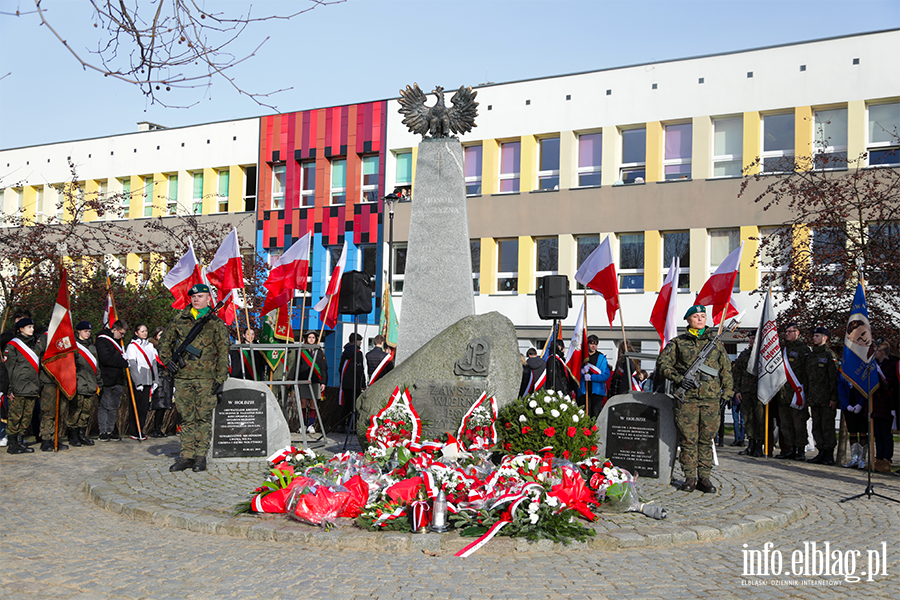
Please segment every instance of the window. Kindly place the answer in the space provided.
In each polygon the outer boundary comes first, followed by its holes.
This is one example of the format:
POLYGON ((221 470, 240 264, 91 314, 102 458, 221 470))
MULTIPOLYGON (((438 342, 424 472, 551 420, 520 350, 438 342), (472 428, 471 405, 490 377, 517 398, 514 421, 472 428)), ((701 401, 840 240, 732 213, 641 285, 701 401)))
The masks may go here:
POLYGON ((601 185, 602 145, 602 133, 595 133, 591 134, 583 134, 579 136, 578 157, 578 165, 577 169, 578 177, 578 185, 582 187, 601 185))
POLYGON ((634 290, 643 291, 644 285, 644 236, 642 232, 633 234, 619 234, 619 287, 623 290, 634 290))
POLYGON ((398 152, 396 155, 396 169, 395 186, 412 185, 412 152, 398 152))
POLYGON ((847 154, 848 122, 847 109, 843 109, 824 110, 816 111, 814 118, 814 133, 813 151, 816 169, 834 169, 847 168, 847 154))
POLYGON ((120 180, 122 187, 122 194, 120 202, 120 212, 121 218, 126 219, 130 218, 131 187, 131 181, 130 177, 125 179, 120 180))
POLYGON ((843 263, 845 259, 847 234, 843 227, 818 227, 813 230, 811 252, 812 260, 819 265, 835 265, 843 263))
POLYGON ((151 275, 151 266, 150 255, 147 253, 141 253, 137 255, 139 260, 139 267, 137 275, 139 283, 146 283, 150 281, 151 275))
POLYGON ((286 171, 286 164, 277 164, 272 166, 272 191, 271 210, 281 210, 285 208, 286 171))
POLYGON ((244 194, 243 199, 245 211, 256 211, 257 185, 257 166, 248 166, 243 168, 244 174, 244 194))
MULTIPOLYGON (((535 239, 536 249, 536 265, 535 272, 537 280, 544 276, 558 274, 558 237, 540 238, 535 239)), ((535 288, 538 287, 536 282, 535 288)))
POLYGON ((394 249, 392 283, 393 293, 402 293, 404 280, 407 252, 407 246, 404 244, 394 244, 394 249))
POLYGON ((464 147, 464 159, 466 191, 467 196, 473 196, 482 194, 482 153, 483 147, 480 145, 464 147))
POLYGON ((346 204, 346 164, 347 162, 344 158, 339 160, 333 160, 331 164, 332 168, 331 195, 331 205, 341 205, 346 204))
POLYGON ((868 162, 869 166, 882 165, 900 165, 900 103, 885 104, 873 105, 868 106, 868 162))
POLYGON ((762 117, 762 171, 768 173, 786 172, 794 170, 794 133, 795 117, 793 113, 766 115, 762 117))
POLYGON ((145 185, 143 197, 143 217, 153 217, 154 185, 154 180, 152 175, 145 178, 145 185))
POLYGON ((516 292, 518 281, 518 238, 511 239, 502 239, 497 241, 498 251, 497 286, 498 292, 516 292))
POLYGON ((714 120, 713 177, 739 177, 742 173, 743 131, 743 121, 742 117, 718 119, 714 120))
POLYGON ((520 163, 521 153, 521 142, 509 142, 501 144, 500 185, 500 193, 512 193, 519 192, 520 163))
MULTIPOLYGON (((36 188, 36 192, 35 209, 36 213, 35 218, 35 222, 41 223, 44 222, 44 189, 42 185, 36 188)), ((17 192, 19 203, 21 204, 22 200, 21 196, 23 192, 20 188, 17 192)))
POLYGON ((177 215, 178 197, 178 177, 177 173, 168 176, 168 188, 166 206, 166 214, 171 215, 177 215))
POLYGON ((646 128, 630 129, 621 131, 622 141, 622 165, 620 168, 620 178, 625 184, 640 183, 644 182, 646 167, 646 128))
MULTIPOLYGON (((576 237, 577 251, 577 267, 580 267, 587 260, 590 255, 599 245, 600 240, 598 235, 584 235, 576 237)), ((585 289, 585 286, 579 282, 577 282, 575 287, 579 290, 585 289)))
POLYGON ((228 168, 217 171, 217 190, 218 212, 223 213, 228 213, 228 202, 230 183, 230 172, 228 168))
POLYGON ((202 214, 203 188, 203 172, 197 172, 192 174, 192 214, 202 214))
MULTIPOLYGON (((328 255, 329 261, 328 270, 331 271, 337 266, 341 258, 342 254, 343 246, 336 245, 328 247, 328 255)), ((345 263, 345 269, 352 266, 345 263)))
POLYGON ((311 207, 315 205, 316 169, 315 161, 307 161, 300 163, 301 177, 301 206, 311 207))
POLYGON ((691 179, 692 145, 692 123, 666 125, 664 131, 664 147, 665 151, 664 164, 664 175, 666 180, 691 179))
POLYGON ((688 231, 663 233, 663 258, 662 265, 665 267, 663 271, 664 275, 666 274, 673 258, 679 258, 680 264, 680 271, 679 275, 678 288, 686 290, 689 289, 690 283, 689 269, 690 261, 690 236, 688 231))
POLYGON ((473 290, 476 294, 480 292, 480 269, 481 247, 481 242, 479 238, 474 240, 470 240, 470 246, 473 275, 473 290))
POLYGON ((759 233, 760 246, 758 262, 761 274, 761 284, 771 284, 773 289, 785 289, 787 285, 786 272, 791 259, 791 250, 792 238, 790 230, 780 227, 770 227, 768 228, 760 228, 759 233))
POLYGON ((362 202, 378 202, 379 156, 367 156, 362 158, 362 202))
POLYGON ((24 207, 24 192, 23 188, 16 188, 15 190, 17 210, 21 212, 24 207))
POLYGON ((361 245, 359 248, 359 257, 360 261, 359 266, 359 270, 373 276, 377 275, 377 253, 375 245, 361 245))
MULTIPOLYGON (((722 230, 713 230, 709 231, 710 257, 709 274, 713 273, 717 267, 718 268, 728 255, 739 248, 741 242, 739 229, 726 229, 722 230)), ((739 290, 739 278, 735 277, 734 288, 739 290)), ((740 265, 737 266, 739 272, 740 265)))
MULTIPOLYGON (((108 194, 108 180, 99 180, 98 183, 97 200, 105 204, 104 200, 105 200, 108 194)), ((98 220, 104 220, 112 218, 110 211, 106 211, 103 215, 98 214, 97 216, 98 220)))
POLYGON ((540 149, 540 157, 538 177, 539 189, 544 190, 554 190, 559 189, 560 145, 560 138, 558 137, 539 139, 540 149))
POLYGON ((871 223, 867 224, 867 233, 868 251, 871 259, 866 276, 870 285, 883 286, 891 285, 896 286, 900 285, 900 274, 893 270, 885 270, 885 264, 896 262, 897 250, 897 240, 900 240, 900 221, 889 221, 887 222, 871 223))

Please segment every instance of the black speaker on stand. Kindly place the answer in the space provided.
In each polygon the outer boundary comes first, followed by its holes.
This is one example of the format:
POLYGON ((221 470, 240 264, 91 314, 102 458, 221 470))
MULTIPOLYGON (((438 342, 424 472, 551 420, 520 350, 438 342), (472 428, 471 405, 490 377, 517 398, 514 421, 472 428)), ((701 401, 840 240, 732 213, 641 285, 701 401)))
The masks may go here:
MULTIPOLYGON (((343 274, 338 299, 338 313, 343 314, 349 314, 354 316, 354 339, 358 338, 358 315, 363 314, 369 314, 373 308, 374 277, 362 271, 348 271, 343 274)), ((355 353, 351 367, 353 371, 353 385, 349 418, 343 449, 346 451, 351 432, 355 431, 356 416, 355 409, 355 400, 358 394, 358 387, 356 361, 355 353)))
MULTIPOLYGON (((553 331, 558 331, 558 321, 568 317, 568 310, 572 305, 572 299, 567 275, 548 275, 539 278, 535 296, 539 318, 543 320, 553 320, 553 331)), ((552 380, 550 384, 553 389, 557 389, 556 376, 558 369, 554 363, 552 371, 552 380)), ((548 356, 549 360, 556 360, 556 338, 551 341, 553 345, 548 356)), ((550 368, 549 362, 546 368, 550 368)))

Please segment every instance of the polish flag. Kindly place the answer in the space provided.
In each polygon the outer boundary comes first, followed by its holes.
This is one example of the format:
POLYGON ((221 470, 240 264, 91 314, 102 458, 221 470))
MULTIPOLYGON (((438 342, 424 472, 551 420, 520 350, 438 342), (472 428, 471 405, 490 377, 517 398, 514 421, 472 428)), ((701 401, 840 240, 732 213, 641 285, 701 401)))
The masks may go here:
POLYGON ((311 237, 311 233, 308 233, 295 242, 291 246, 274 264, 264 285, 268 291, 262 312, 266 314, 271 311, 290 302, 296 289, 307 290, 307 278, 311 237))
POLYGON ((60 285, 47 334, 48 338, 42 361, 43 367, 57 382, 59 390, 69 399, 73 398, 77 392, 75 357, 76 349, 74 330, 69 309, 69 295, 66 269, 61 267, 60 285))
POLYGON ((718 324, 724 310, 726 319, 736 316, 739 312, 732 299, 732 292, 740 264, 744 242, 742 242, 740 247, 728 255, 704 285, 698 294, 694 302, 695 305, 713 306, 713 323, 718 324))
POLYGON ((674 256, 664 283, 659 293, 655 304, 652 310, 650 321, 660 336, 663 349, 677 334, 676 323, 676 300, 675 295, 680 269, 680 259, 674 256))
POLYGON ((188 241, 189 247, 187 252, 165 276, 163 280, 164 285, 168 288, 175 298, 172 307, 176 309, 184 309, 189 303, 188 291, 195 285, 203 283, 200 265, 197 259, 192 242, 189 237, 188 241))
POLYGON ((601 294, 606 300, 609 322, 611 327, 615 315, 619 308, 619 293, 615 268, 609 237, 607 237, 585 261, 578 270, 575 276, 576 281, 601 294))
MULTIPOLYGON (((210 285, 216 289, 219 295, 223 296, 233 289, 239 288, 243 289, 243 272, 241 255, 236 228, 225 238, 205 272, 210 285)), ((236 313, 233 299, 229 299, 225 306, 218 313, 228 326, 235 321, 236 313)))
POLYGON ((319 314, 326 326, 332 329, 336 326, 338 318, 338 298, 340 290, 341 281, 344 271, 346 261, 347 249, 347 243, 345 238, 342 250, 341 256, 333 272, 327 288, 326 293, 314 307, 319 314))
POLYGON ((567 350, 566 359, 566 363, 569 369, 576 380, 580 382, 581 372, 583 361, 588 352, 586 328, 584 324, 584 319, 586 308, 586 300, 579 314, 570 344, 567 350))

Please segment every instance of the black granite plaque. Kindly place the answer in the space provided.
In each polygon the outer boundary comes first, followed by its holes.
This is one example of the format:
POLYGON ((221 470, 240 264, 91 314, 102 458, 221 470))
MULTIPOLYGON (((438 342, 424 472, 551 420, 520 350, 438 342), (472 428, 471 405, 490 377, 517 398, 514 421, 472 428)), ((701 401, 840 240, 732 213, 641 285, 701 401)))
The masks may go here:
POLYGON ((484 381, 436 380, 418 380, 410 392, 412 402, 423 423, 422 439, 432 439, 444 433, 456 434, 464 414, 480 396, 488 384, 484 381))
POLYGON ((212 443, 212 458, 267 457, 267 406, 265 393, 245 388, 238 388, 224 392, 222 400, 217 407, 214 416, 212 443))
POLYGON ((659 409, 642 403, 620 403, 609 408, 606 433, 607 441, 606 445, 607 457, 613 464, 643 477, 658 478, 661 470, 659 449, 660 429, 659 409))

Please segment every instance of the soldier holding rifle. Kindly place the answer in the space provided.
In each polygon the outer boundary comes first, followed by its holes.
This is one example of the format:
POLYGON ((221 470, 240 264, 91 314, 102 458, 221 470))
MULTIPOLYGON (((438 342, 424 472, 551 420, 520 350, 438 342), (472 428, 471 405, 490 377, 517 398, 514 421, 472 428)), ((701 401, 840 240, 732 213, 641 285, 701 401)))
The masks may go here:
POLYGON ((703 305, 695 305, 688 310, 684 317, 688 323, 687 331, 673 339, 663 350, 658 361, 658 368, 664 378, 672 381, 678 388, 676 395, 682 400, 675 402, 675 418, 681 452, 679 459, 686 479, 678 490, 690 492, 697 489, 705 493, 715 493, 716 489, 710 479, 712 464, 712 443, 718 427, 719 404, 722 397, 730 398, 733 394, 733 384, 730 361, 724 347, 713 329, 706 327, 707 314, 703 305))

